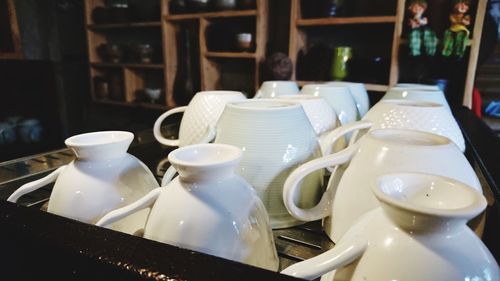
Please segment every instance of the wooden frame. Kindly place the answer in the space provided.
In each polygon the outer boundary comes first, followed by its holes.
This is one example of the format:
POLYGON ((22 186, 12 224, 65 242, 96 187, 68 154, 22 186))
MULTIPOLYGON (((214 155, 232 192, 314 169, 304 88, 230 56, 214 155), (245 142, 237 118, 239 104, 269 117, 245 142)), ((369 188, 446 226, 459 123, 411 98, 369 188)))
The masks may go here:
POLYGON ((11 40, 13 47, 13 52, 0 52, 0 59, 19 59, 23 58, 23 55, 21 47, 21 41, 19 29, 16 12, 15 6, 13 0, 0 0, 1 1, 5 1, 7 9, 8 18, 11 40))
MULTIPOLYGON (((393 39, 391 43, 391 58, 390 71, 388 75, 389 80, 387 85, 375 84, 369 84, 365 83, 366 88, 371 91, 384 92, 391 86, 397 83, 398 77, 398 58, 402 25, 404 14, 404 6, 405 0, 398 0, 397 5, 396 14, 389 16, 371 16, 328 18, 320 18, 306 19, 301 17, 301 9, 300 0, 291 0, 290 32, 289 53, 289 57, 295 67, 297 63, 297 55, 300 49, 306 46, 307 38, 307 34, 301 29, 304 27, 328 26, 347 25, 358 25, 381 24, 394 23, 394 30, 393 39)), ((309 83, 320 83, 325 81, 297 81, 300 86, 309 83)), ((291 79, 296 79, 295 70, 291 79)))
POLYGON ((177 68, 177 58, 176 30, 183 21, 193 21, 197 22, 199 29, 200 80, 201 90, 213 90, 217 89, 221 76, 218 59, 238 59, 253 60, 255 67, 254 73, 255 77, 254 86, 255 92, 260 85, 260 64, 265 56, 265 49, 268 33, 268 25, 267 21, 268 11, 268 0, 256 0, 256 8, 249 10, 236 10, 209 12, 181 14, 170 14, 168 6, 169 0, 162 0, 166 1, 164 11, 163 24, 164 40, 168 40, 168 43, 164 43, 164 57, 165 57, 167 89, 166 96, 167 104, 168 108, 177 106, 173 97, 173 82, 174 84, 177 68), (206 30, 210 26, 211 20, 235 18, 246 18, 254 17, 256 22, 255 31, 255 45, 256 47, 254 52, 219 52, 209 51, 206 44, 207 40, 206 35, 206 30))

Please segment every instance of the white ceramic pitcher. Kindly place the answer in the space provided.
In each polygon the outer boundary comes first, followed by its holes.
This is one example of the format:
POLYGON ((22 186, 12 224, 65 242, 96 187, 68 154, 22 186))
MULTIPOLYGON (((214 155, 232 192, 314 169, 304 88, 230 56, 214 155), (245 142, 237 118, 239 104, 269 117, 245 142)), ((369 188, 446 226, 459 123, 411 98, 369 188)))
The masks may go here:
POLYGON ((233 146, 221 144, 198 144, 179 148, 169 153, 168 158, 179 175, 165 187, 156 189, 130 205, 114 211, 103 217, 96 225, 105 226, 119 219, 130 215, 144 208, 152 206, 144 232, 144 237, 150 239, 245 263, 274 271, 278 270, 278 259, 268 217, 264 206, 252 187, 242 178, 233 172, 242 158, 241 150, 233 146))
MULTIPOLYGON (((282 190, 283 184, 290 173, 298 166, 321 155, 318 139, 301 105, 297 103, 273 99, 252 99, 240 102, 228 103, 218 123, 215 143, 222 143, 236 146, 243 150, 243 157, 241 163, 237 169, 237 173, 247 180, 255 189, 266 207, 269 214, 272 228, 278 228, 287 227, 303 223, 292 217, 287 211, 283 203, 282 190)), ((295 203, 305 208, 316 205, 322 191, 324 171, 320 170, 306 177, 300 186, 295 198, 295 203)))
POLYGON ((367 133, 357 142, 353 144, 343 151, 314 160, 299 167, 286 180, 283 191, 283 196, 287 209, 295 218, 306 221, 310 221, 325 218, 324 225, 325 231, 334 242, 338 242, 344 234, 360 216, 380 205, 369 189, 369 183, 381 174, 390 172, 403 171, 426 172, 449 177, 475 188, 479 192, 483 192, 475 172, 461 151, 447 138, 437 135, 413 130, 393 129, 376 129, 367 133), (340 178, 333 175, 330 179, 327 190, 324 194, 319 204, 310 209, 299 208, 293 202, 296 186, 304 176, 311 172, 327 167, 347 164, 344 174, 340 178))
POLYGON ((386 92, 386 93, 382 98, 382 100, 391 99, 397 99, 418 100, 423 101, 434 102, 440 104, 444 106, 451 111, 449 104, 447 100, 443 91, 439 90, 427 90, 407 88, 393 88, 386 92))
POLYGON ((447 137, 453 141, 460 149, 463 153, 465 150, 465 142, 461 131, 454 117, 448 108, 439 103, 415 100, 386 99, 380 101, 372 107, 361 121, 356 122, 339 127, 335 129, 337 132, 329 135, 334 139, 330 140, 335 142, 335 138, 341 138, 354 132, 351 142, 356 141, 365 131, 380 128, 409 129, 432 133, 447 137), (364 131, 357 131, 363 129, 364 131))
POLYGON ((395 173, 381 176, 364 188, 370 188, 382 206, 362 216, 337 244, 330 250, 311 259, 293 265, 285 269, 282 273, 311 280, 335 270, 328 278, 322 278, 323 281, 342 280, 362 281, 367 280, 406 280, 410 281, 431 280, 485 280, 496 281, 500 280, 499 267, 493 256, 479 238, 467 227, 466 222, 486 209, 487 201, 480 193, 464 184, 445 177, 430 174, 410 173, 395 173))
POLYGON ((153 132, 156 140, 162 144, 169 146, 181 146, 200 143, 207 143, 213 140, 215 136, 215 128, 217 121, 222 113, 226 103, 233 101, 237 101, 246 99, 243 93, 235 91, 202 91, 196 93, 188 105, 175 108, 164 113, 154 122, 153 132), (178 139, 168 139, 163 136, 161 132, 161 124, 165 119, 174 114, 185 112, 181 120, 178 139))
POLYGON ((297 82, 293 81, 270 80, 272 81, 264 81, 256 93, 254 97, 256 99, 264 98, 267 99, 271 98, 275 98, 282 95, 295 95, 299 93, 299 88, 297 82))
POLYGON ((365 85, 362 83, 351 82, 341 81, 332 81, 325 84, 330 85, 347 86, 356 104, 357 109, 360 117, 361 118, 367 113, 370 107, 369 101, 369 97, 365 85))
MULTIPOLYGON (((143 196, 159 185, 152 173, 139 159, 126 152, 134 137, 133 133, 122 131, 103 131, 76 135, 66 139, 65 144, 76 154, 76 159, 66 165, 59 168, 44 178, 26 184, 17 189, 7 200, 15 203, 23 195, 36 190, 50 183, 55 181, 48 205, 48 212, 88 223, 95 223, 108 212, 131 203, 143 196)), ((133 234, 143 229, 149 210, 144 210, 123 220, 118 221, 111 226, 112 229, 133 234)))

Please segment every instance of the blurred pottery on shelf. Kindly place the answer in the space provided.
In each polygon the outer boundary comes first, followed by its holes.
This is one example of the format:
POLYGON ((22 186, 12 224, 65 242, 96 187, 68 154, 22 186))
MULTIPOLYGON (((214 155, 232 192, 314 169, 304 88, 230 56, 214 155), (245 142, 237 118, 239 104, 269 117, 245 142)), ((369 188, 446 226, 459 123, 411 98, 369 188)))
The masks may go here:
POLYGON ((211 0, 213 8, 216 10, 232 10, 236 8, 237 6, 237 0, 211 0))
POLYGON ((243 51, 250 51, 253 45, 253 35, 250 33, 238 33, 237 35, 236 33, 236 38, 237 44, 239 49, 243 51))

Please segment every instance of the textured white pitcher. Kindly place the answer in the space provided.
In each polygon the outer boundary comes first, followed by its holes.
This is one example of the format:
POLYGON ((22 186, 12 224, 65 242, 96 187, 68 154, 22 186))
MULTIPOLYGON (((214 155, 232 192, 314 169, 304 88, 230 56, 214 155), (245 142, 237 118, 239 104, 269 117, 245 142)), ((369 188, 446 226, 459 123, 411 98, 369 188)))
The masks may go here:
POLYGON ((362 120, 354 123, 339 127, 336 129, 337 133, 330 136, 342 137, 354 132, 352 142, 358 139, 367 130, 377 129, 378 128, 409 129, 437 134, 451 139, 460 149, 463 153, 465 150, 465 142, 461 131, 454 117, 448 108, 438 103, 414 100, 400 100, 389 99, 380 101, 371 108, 362 120), (358 130, 365 129, 365 131, 358 131, 358 130))
POLYGON ((434 102, 440 104, 444 106, 451 111, 448 103, 443 91, 439 90, 427 90, 407 88, 391 88, 382 98, 382 100, 391 99, 397 99, 418 100, 423 101, 434 102))
POLYGON ((200 143, 207 143, 213 140, 215 136, 215 126, 224 108, 226 103, 233 101, 237 101, 246 99, 243 93, 235 91, 202 91, 195 94, 187 106, 183 106, 172 109, 162 114, 154 123, 153 132, 156 140, 162 144, 169 146, 181 146, 200 143), (180 126, 178 139, 168 139, 163 136, 161 132, 161 124, 166 118, 174 114, 184 112, 180 126))

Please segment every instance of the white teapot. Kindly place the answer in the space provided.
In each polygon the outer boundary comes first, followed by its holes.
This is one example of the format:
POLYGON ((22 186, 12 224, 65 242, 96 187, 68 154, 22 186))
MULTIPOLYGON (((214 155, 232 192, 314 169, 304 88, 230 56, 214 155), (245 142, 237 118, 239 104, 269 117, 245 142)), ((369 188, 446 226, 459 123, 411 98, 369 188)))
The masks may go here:
POLYGON ((139 200, 129 205, 111 212, 102 218, 96 225, 105 226, 119 219, 129 216, 142 209, 152 206, 144 231, 144 237, 153 240, 190 249, 276 271, 279 263, 266 209, 260 200, 252 186, 234 172, 242 157, 242 151, 234 146, 222 144, 197 144, 179 148, 169 153, 168 158, 179 174, 165 187, 155 189, 139 200))
POLYGON ((467 227, 466 222, 480 213, 487 207, 486 199, 477 191, 463 184, 448 178, 430 174, 410 173, 384 174, 371 184, 371 189, 382 206, 361 217, 356 223, 332 249, 311 259, 292 265, 281 273, 311 280, 330 272, 322 278, 323 281, 346 280, 356 281, 373 280, 406 280, 410 281, 425 280, 481 280, 496 281, 500 280, 499 267, 493 256, 479 238, 467 227))
MULTIPOLYGON (((21 186, 7 200, 14 203, 23 195, 33 191, 55 181, 48 205, 48 212, 92 224, 96 222, 109 211, 129 204, 140 198, 155 188, 159 186, 157 181, 149 169, 137 158, 126 152, 134 137, 133 133, 122 131, 101 131, 76 135, 66 139, 65 144, 76 154, 76 159, 66 165, 59 168, 45 177, 21 186)), ((142 231, 148 214, 150 210, 145 210, 111 225, 112 229, 131 234, 142 231)))

